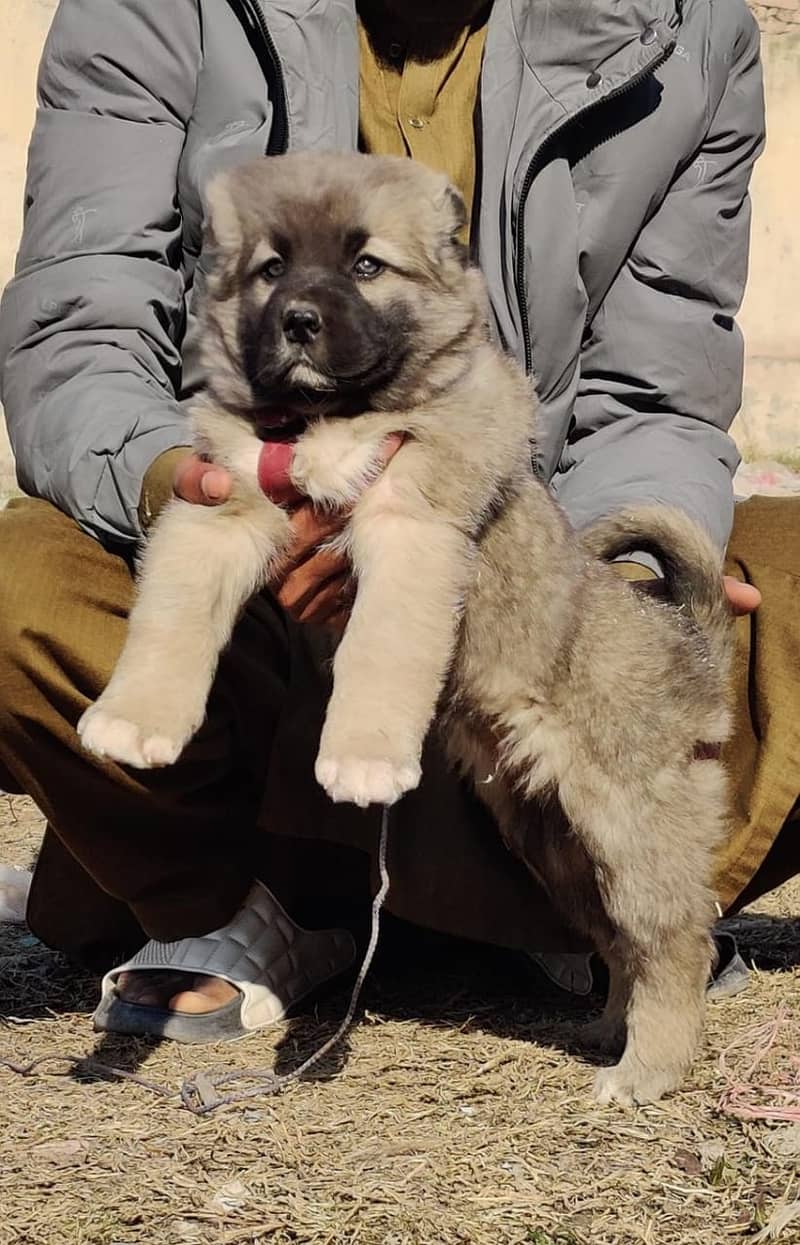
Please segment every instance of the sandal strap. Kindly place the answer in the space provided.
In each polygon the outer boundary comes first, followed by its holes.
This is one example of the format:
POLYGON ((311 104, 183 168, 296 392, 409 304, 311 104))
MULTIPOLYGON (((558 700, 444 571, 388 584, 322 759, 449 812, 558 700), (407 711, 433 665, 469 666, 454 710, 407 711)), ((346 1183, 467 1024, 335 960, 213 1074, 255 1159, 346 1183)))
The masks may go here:
POLYGON ((243 1029, 249 1031, 273 1023, 284 1015, 288 1009, 322 982, 347 968, 355 956, 355 944, 349 932, 337 929, 310 931, 298 926, 288 915, 275 897, 261 882, 255 882, 239 911, 227 925, 206 935, 169 942, 149 941, 130 959, 107 973, 102 984, 103 997, 113 991, 121 973, 131 971, 177 971, 221 978, 237 988, 241 995, 241 1021, 243 1029))

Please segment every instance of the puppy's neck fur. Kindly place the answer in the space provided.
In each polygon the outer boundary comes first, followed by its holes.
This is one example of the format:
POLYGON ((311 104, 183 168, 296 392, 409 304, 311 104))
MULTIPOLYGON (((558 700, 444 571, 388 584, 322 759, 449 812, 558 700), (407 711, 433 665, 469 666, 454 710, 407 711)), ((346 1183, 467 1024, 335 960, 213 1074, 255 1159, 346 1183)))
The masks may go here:
POLYGON ((418 350, 394 380, 371 399, 370 406, 377 411, 405 410, 427 404, 445 395, 455 394, 462 385, 468 382, 474 370, 476 354, 484 347, 489 348, 490 342, 488 326, 481 316, 476 315, 457 338, 436 351, 418 350))

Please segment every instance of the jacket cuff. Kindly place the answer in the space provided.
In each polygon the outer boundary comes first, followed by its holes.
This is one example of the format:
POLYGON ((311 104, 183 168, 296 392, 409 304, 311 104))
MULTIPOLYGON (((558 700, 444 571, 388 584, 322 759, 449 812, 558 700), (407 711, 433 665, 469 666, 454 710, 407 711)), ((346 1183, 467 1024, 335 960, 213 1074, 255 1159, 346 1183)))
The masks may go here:
POLYGON ((193 452, 188 445, 169 449, 160 454, 151 465, 144 476, 138 507, 138 516, 142 529, 146 532, 158 516, 163 508, 174 494, 173 488, 175 472, 179 463, 193 452))

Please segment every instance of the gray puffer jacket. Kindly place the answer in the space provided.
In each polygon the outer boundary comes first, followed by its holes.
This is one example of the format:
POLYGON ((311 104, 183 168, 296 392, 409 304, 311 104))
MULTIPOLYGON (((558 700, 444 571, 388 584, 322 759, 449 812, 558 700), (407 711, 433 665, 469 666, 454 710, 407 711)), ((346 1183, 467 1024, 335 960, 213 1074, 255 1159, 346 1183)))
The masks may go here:
MULTIPOLYGON (((475 249, 490 286, 497 333, 507 349, 536 374, 544 409, 536 465, 578 525, 630 501, 659 500, 679 505, 703 521, 721 546, 729 535, 736 450, 726 431, 741 401, 742 340, 734 323, 745 281, 749 224, 748 179, 764 137, 758 29, 742 0, 554 0, 494 0, 485 50, 479 106, 481 169, 475 212, 475 249)), ((200 383, 192 302, 203 281, 201 242, 204 186, 217 169, 236 161, 289 148, 353 148, 358 132, 358 62, 355 0, 61 0, 44 54, 27 184, 25 228, 15 278, 5 291, 0 328, 3 398, 22 487, 57 504, 105 542, 131 542, 139 536, 137 509, 143 474, 162 451, 188 441, 182 403, 200 383)))

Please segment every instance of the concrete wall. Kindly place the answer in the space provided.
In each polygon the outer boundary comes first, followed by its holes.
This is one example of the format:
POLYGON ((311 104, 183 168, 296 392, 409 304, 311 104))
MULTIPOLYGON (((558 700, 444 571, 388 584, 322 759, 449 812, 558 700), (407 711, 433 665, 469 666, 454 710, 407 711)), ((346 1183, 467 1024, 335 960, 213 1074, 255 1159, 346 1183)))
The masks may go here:
POLYGON ((750 457, 772 456, 776 453, 796 454, 800 465, 800 8, 800 0, 787 0, 757 13, 762 25, 762 46, 767 107, 767 149, 755 169, 752 189, 753 217, 750 276, 741 321, 747 344, 744 403, 734 430, 741 449, 750 457))
MULTIPOLYGON (((734 430, 742 449, 750 455, 769 456, 783 452, 800 454, 800 146, 800 0, 774 0, 770 6, 753 5, 762 27, 769 130, 767 151, 757 167, 753 187, 754 214, 751 274, 742 320, 748 344, 745 401, 734 430)), ((33 117, 35 68, 56 0, 0 0, 0 186, 0 286, 10 277, 19 232, 26 147, 33 117)), ((11 466, 0 420, 0 495, 8 483, 11 466)))
POLYGON ((15 247, 20 228, 22 195, 26 150, 34 112, 34 88, 36 68, 42 44, 56 5, 55 0, 0 0, 0 29, 4 33, 0 45, 0 210, 0 286, 11 273, 15 247))
MULTIPOLYGON (((20 227, 26 150, 34 112, 34 88, 36 68, 42 44, 57 0, 0 0, 0 29, 3 33, 0 51, 0 288, 11 274, 20 227)), ((6 494, 13 477, 4 423, 0 418, 0 500, 6 494)))

